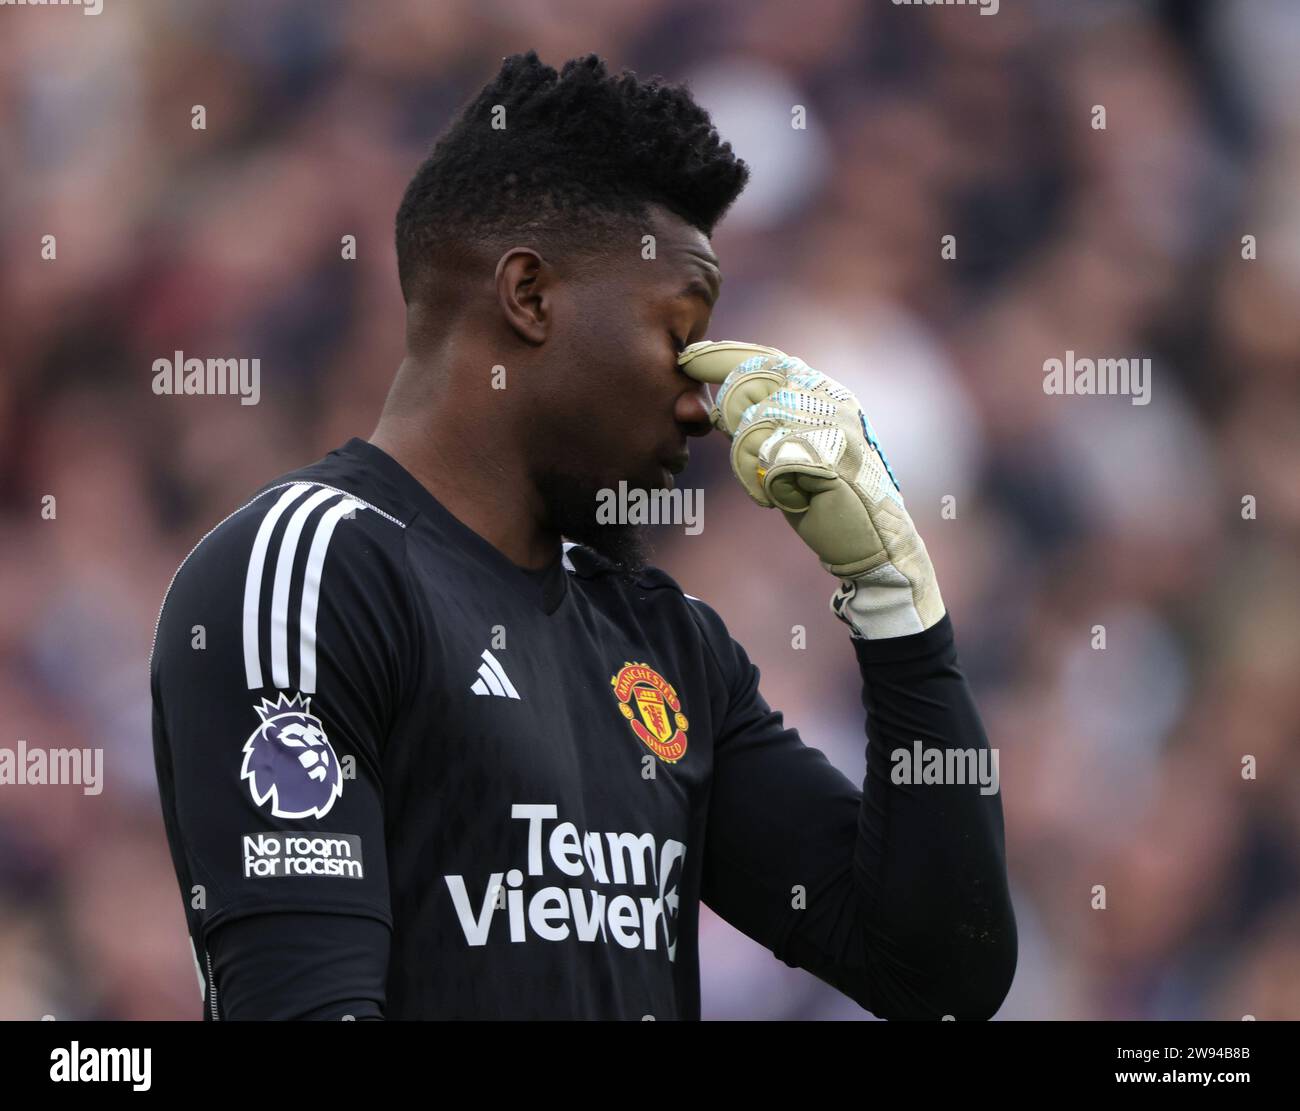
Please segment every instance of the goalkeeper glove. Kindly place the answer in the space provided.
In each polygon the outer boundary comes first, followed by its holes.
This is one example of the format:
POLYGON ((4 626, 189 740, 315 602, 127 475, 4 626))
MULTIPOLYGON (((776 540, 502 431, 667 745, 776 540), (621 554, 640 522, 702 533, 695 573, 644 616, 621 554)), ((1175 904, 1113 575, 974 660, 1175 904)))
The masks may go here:
POLYGON ((778 506, 791 526, 842 584, 831 599, 831 610, 850 626, 853 637, 875 640, 918 633, 937 624, 946 613, 928 553, 904 505, 898 485, 870 424, 850 391, 800 360, 772 347, 732 341, 700 342, 687 346, 677 359, 683 372, 700 382, 721 384, 711 408, 712 424, 731 439, 731 467, 750 497, 762 507, 778 506))

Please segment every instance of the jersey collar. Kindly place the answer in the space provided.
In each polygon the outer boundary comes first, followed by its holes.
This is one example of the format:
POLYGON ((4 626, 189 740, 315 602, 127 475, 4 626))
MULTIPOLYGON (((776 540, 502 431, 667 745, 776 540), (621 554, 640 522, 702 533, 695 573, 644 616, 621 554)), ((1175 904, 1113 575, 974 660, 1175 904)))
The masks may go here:
POLYGON ((548 615, 556 611, 567 596, 570 564, 564 551, 557 552, 552 562, 540 569, 523 568, 515 564, 496 547, 453 515, 423 484, 387 453, 368 441, 354 437, 338 450, 363 460, 382 474, 400 497, 415 506, 430 522, 436 530, 454 544, 471 552, 481 564, 527 596, 548 615))

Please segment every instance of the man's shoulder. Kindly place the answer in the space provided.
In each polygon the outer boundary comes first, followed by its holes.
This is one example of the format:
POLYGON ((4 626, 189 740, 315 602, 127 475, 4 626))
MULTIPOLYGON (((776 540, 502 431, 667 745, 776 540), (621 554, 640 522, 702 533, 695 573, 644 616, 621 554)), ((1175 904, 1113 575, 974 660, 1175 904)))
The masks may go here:
POLYGON ((309 487, 317 505, 331 501, 331 495, 349 499, 349 520, 355 510, 364 510, 398 528, 407 528, 417 512, 394 486, 387 471, 379 465, 382 457, 378 451, 363 441, 354 439, 314 462, 276 477, 264 484, 236 514, 255 509, 258 502, 266 502, 269 495, 280 494, 297 487, 309 487))
POLYGON ((327 556, 332 569, 346 567, 346 577, 362 584, 397 586, 405 563, 405 533, 414 513, 386 488, 381 476, 370 472, 365 462, 340 449, 308 465, 273 478, 202 535, 180 563, 164 595, 159 616, 160 626, 179 599, 191 602, 206 598, 221 600, 220 613, 248 614, 264 608, 272 614, 288 606, 320 605, 319 589, 327 556))
MULTIPOLYGON (((385 489, 378 476, 368 471, 365 461, 348 457, 341 448, 310 464, 271 479, 202 536, 182 566, 198 562, 217 567, 224 566, 227 559, 242 552, 245 562, 271 550, 276 559, 290 561, 305 553, 310 558, 313 545, 319 549, 350 536, 364 537, 387 548, 399 543, 414 513, 385 489), (339 530, 344 521, 355 527, 339 530)), ((231 565, 231 571, 244 571, 231 565)))

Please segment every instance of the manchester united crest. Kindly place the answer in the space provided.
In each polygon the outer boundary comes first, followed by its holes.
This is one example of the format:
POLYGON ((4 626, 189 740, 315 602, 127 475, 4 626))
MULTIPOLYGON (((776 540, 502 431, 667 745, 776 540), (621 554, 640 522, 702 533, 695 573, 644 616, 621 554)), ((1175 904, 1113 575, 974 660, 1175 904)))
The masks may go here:
POLYGON ((681 703, 676 691, 659 673, 645 663, 625 662, 624 666, 611 678, 611 685, 619 703, 619 709, 638 738, 663 761, 674 764, 686 753, 688 720, 681 711, 681 703))

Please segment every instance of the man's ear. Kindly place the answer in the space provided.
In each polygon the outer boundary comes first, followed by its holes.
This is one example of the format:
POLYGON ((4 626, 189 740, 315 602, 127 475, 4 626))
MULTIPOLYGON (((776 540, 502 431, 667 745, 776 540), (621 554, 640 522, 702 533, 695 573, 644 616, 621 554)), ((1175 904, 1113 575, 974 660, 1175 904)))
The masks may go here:
POLYGON ((549 333, 551 288, 555 278, 555 271, 535 250, 525 247, 515 247, 505 252, 498 261, 495 273, 495 281, 498 303, 505 319, 520 338, 533 345, 539 345, 545 341, 549 333))

